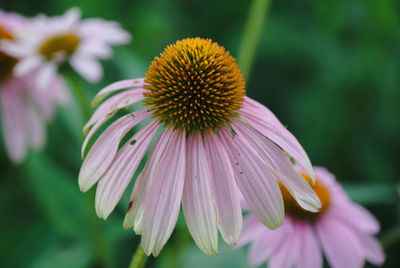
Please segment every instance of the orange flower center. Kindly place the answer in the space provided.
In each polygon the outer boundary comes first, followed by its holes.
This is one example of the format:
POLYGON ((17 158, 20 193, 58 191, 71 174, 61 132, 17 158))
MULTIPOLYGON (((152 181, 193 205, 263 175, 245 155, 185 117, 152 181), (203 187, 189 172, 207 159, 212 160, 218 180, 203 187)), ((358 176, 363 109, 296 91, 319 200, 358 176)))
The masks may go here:
POLYGON ((280 188, 282 193, 285 208, 285 212, 294 218, 313 222, 317 220, 329 207, 330 203, 330 194, 328 190, 325 185, 324 185, 316 179, 314 187, 312 185, 312 181, 310 177, 306 175, 302 174, 302 175, 311 186, 319 198, 321 202, 321 207, 320 211, 315 213, 307 211, 300 207, 300 206, 284 186, 280 184, 280 188))
POLYGON ((79 44, 80 40, 75 34, 71 33, 68 33, 60 35, 54 36, 50 38, 43 42, 39 48, 39 53, 46 57, 47 59, 51 59, 55 57, 56 55, 61 54, 67 56, 68 56, 75 52, 76 49, 79 44))
MULTIPOLYGON (((6 80, 11 76, 13 69, 16 64, 18 60, 0 51, 0 83, 5 81, 6 80)), ((1 26, 0 27, 0 40, 9 39, 7 40, 12 40, 13 38, 12 34, 7 31, 6 29, 1 26)))
POLYGON ((160 121, 173 126, 177 129, 182 129, 189 133, 196 130, 203 132, 209 129, 215 129, 224 124, 229 124, 231 118, 237 115, 237 110, 241 108, 245 93, 245 85, 243 77, 234 58, 221 46, 209 39, 195 38, 187 38, 169 46, 157 57, 153 61, 147 73, 145 82, 149 84, 144 87, 151 92, 146 94, 147 99, 145 104, 151 107, 154 116, 160 121))

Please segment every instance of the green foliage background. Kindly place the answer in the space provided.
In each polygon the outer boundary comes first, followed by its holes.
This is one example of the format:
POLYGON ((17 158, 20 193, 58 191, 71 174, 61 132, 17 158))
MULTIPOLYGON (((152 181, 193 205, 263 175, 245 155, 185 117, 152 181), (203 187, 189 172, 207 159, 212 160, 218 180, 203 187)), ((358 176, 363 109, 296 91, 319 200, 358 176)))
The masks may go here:
MULTIPOLYGON (((354 200, 364 205, 378 218, 382 225, 380 237, 386 246, 387 260, 384 267, 400 267, 399 237, 400 215, 399 197, 396 191, 400 177, 400 3, 395 0, 345 0, 331 1, 309 0, 274 0, 263 28, 250 77, 247 81, 247 94, 270 108, 288 127, 304 146, 314 164, 324 166, 334 173, 354 200)), ((115 211, 106 222, 96 218, 98 230, 91 229, 93 218, 87 215, 94 212, 94 204, 88 201, 95 191, 85 195, 79 192, 77 181, 80 164, 81 129, 84 121, 76 104, 72 103, 67 107, 59 109, 56 118, 48 127, 48 145, 42 153, 31 152, 23 165, 13 166, 6 157, 3 142, 0 146, 0 267, 126 267, 140 239, 131 231, 125 231, 122 227, 123 216, 127 206, 131 185, 115 211), (104 233, 104 239, 97 237, 98 232, 104 233)), ((134 37, 130 45, 115 48, 115 58, 104 63, 105 76, 101 84, 91 85, 80 79, 76 82, 85 89, 89 99, 105 85, 118 80, 143 76, 151 61, 166 45, 186 37, 209 37, 223 45, 236 57, 246 23, 250 1, 214 0, 193 1, 189 0, 87 0, 83 1, 67 0, 0 0, 0 8, 30 16, 40 13, 51 15, 60 14, 73 5, 80 7, 84 17, 99 17, 120 22, 134 37)), ((221 254, 210 258, 196 248, 181 217, 172 237, 158 259, 149 259, 148 267, 247 267, 246 249, 233 251, 220 242, 221 254)))

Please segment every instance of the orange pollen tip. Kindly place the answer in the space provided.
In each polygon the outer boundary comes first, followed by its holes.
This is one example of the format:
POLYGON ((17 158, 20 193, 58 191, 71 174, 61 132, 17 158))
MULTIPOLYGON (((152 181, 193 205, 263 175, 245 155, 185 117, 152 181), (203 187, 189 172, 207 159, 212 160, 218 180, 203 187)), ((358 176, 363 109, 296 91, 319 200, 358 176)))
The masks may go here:
POLYGON ((73 33, 67 33, 60 35, 54 36, 46 40, 40 45, 39 49, 39 53, 46 57, 46 58, 51 59, 57 54, 61 53, 68 56, 74 53, 79 44, 80 40, 78 36, 73 33))
POLYGON ((159 57, 154 59, 145 77, 146 88, 150 92, 145 94, 146 98, 145 105, 150 106, 154 116, 160 121, 179 129, 185 130, 188 134, 193 131, 203 131, 217 128, 221 125, 230 122, 230 118, 237 116, 237 112, 242 106, 245 94, 245 83, 240 70, 234 58, 221 46, 209 39, 195 38, 187 38, 166 47, 159 57))
POLYGON ((312 186, 312 181, 310 177, 302 173, 303 178, 309 183, 319 198, 321 202, 321 208, 319 212, 314 213, 303 209, 300 206, 286 188, 281 184, 279 184, 282 194, 285 208, 285 212, 291 216, 296 219, 303 220, 311 222, 315 222, 330 206, 330 194, 326 186, 316 179, 314 186, 312 186))

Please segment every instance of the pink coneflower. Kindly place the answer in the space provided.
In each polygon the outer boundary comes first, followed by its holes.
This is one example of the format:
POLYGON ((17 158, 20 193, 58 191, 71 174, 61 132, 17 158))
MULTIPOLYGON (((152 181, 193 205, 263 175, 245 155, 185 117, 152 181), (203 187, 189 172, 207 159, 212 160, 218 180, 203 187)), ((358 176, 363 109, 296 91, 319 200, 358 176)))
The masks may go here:
MULTIPOLYGON (((314 213, 303 210, 299 205, 290 195, 283 185, 281 187, 285 205, 286 215, 284 224, 274 231, 267 229, 255 216, 250 215, 245 218, 243 232, 237 246, 251 243, 248 258, 250 265, 257 266, 267 261, 270 268, 286 267, 315 268, 323 267, 322 251, 326 257, 331 267, 338 268, 362 268, 365 260, 377 265, 381 265, 385 259, 383 251, 378 241, 374 236, 380 229, 379 222, 367 210, 350 200, 342 188, 336 181, 333 175, 323 168, 315 167, 315 174, 316 182, 313 188, 321 200, 322 206, 320 212, 314 213)), ((303 176, 308 179, 307 175, 303 176)))
MULTIPOLYGON (((61 103, 66 100, 66 91, 63 81, 58 77, 54 77, 50 83, 51 90, 45 92, 32 85, 32 80, 36 77, 36 72, 32 72, 20 77, 16 77, 12 74, 14 66, 18 63, 18 59, 11 56, 0 50, 0 101, 2 128, 7 152, 12 160, 17 163, 22 161, 25 157, 28 146, 32 146, 35 149, 40 149, 45 144, 45 122, 51 119, 54 108, 54 104, 61 103)), ((0 11, 0 43, 6 40, 10 40, 14 39, 14 32, 24 25, 25 21, 23 17, 13 13, 7 13, 0 11)))
POLYGON ((17 34, 17 42, 7 42, 1 47, 10 54, 19 58, 23 58, 17 65, 15 69, 16 75, 23 75, 39 67, 37 82, 38 86, 44 88, 56 74, 57 68, 62 64, 66 62, 70 63, 73 68, 89 82, 97 82, 101 79, 103 72, 99 59, 106 59, 111 57, 112 53, 110 45, 124 44, 130 41, 130 35, 120 27, 119 23, 106 21, 98 18, 81 20, 81 14, 79 8, 71 8, 62 16, 48 17, 41 15, 31 21, 22 29, 17 34))
POLYGON ((140 102, 146 107, 118 119, 107 128, 93 145, 83 163, 79 176, 79 183, 82 191, 87 191, 99 180, 96 195, 96 211, 99 217, 106 218, 116 206, 149 147, 158 130, 162 130, 150 152, 148 161, 136 180, 124 224, 125 229, 133 227, 137 234, 142 234, 142 245, 146 254, 158 255, 171 234, 176 222, 181 202, 190 233, 199 247, 206 253, 211 255, 217 253, 218 229, 226 242, 233 246, 236 242, 242 229, 242 216, 237 192, 239 188, 257 217, 270 228, 275 228, 282 224, 284 216, 283 199, 276 180, 284 184, 303 207, 308 210, 317 211, 320 206, 318 198, 307 183, 295 170, 286 154, 290 154, 313 176, 312 166, 306 154, 296 139, 267 108, 245 96, 245 83, 234 58, 222 47, 208 39, 188 38, 168 46, 160 56, 155 58, 146 74, 146 79, 127 80, 114 83, 99 92, 92 103, 96 105, 110 94, 119 92, 100 105, 84 128, 88 134, 83 144, 82 155, 86 150, 87 144, 96 131, 119 110, 140 102), (149 122, 123 144, 119 144, 131 129, 145 119, 149 122))

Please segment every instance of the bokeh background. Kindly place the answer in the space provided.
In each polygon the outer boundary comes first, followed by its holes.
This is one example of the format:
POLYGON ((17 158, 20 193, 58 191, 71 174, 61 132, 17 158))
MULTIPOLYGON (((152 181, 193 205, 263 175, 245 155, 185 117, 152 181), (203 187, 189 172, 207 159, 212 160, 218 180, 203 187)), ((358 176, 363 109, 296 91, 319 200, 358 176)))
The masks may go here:
MULTIPOLYGON (((325 166, 335 174, 353 200, 367 207, 381 221, 382 229, 379 237, 384 244, 387 257, 384 267, 400 267, 400 213, 399 196, 396 191, 400 178, 400 2, 395 0, 345 0, 331 1, 309 0, 281 0, 272 2, 262 31, 250 74, 246 82, 248 94, 271 109, 301 142, 315 165, 325 166)), ((93 190, 86 194, 79 192, 77 177, 81 163, 80 148, 83 139, 81 131, 84 122, 71 90, 71 104, 58 110, 55 120, 48 127, 48 143, 44 152, 31 152, 23 164, 15 166, 6 157, 4 143, 0 142, 0 267, 126 267, 140 240, 133 232, 122 228, 123 215, 127 208, 131 185, 116 209, 107 221, 94 218, 93 190)), ((188 0, 87 0, 83 1, 65 0, 0 0, 0 8, 30 16, 42 13, 53 15, 64 13, 69 7, 76 6, 82 9, 83 17, 99 17, 120 22, 134 36, 131 45, 116 47, 114 59, 104 62, 105 76, 101 83, 92 85, 82 80, 76 82, 86 90, 89 99, 104 86, 114 81, 143 76, 151 61, 166 45, 186 37, 209 37, 226 47, 236 57, 248 18, 251 1, 213 0, 192 1, 188 0)), ((195 246, 188 233, 184 220, 180 217, 177 227, 167 245, 157 259, 150 258, 146 267, 247 267, 246 248, 234 251, 220 242, 220 255, 208 258, 195 246)))

